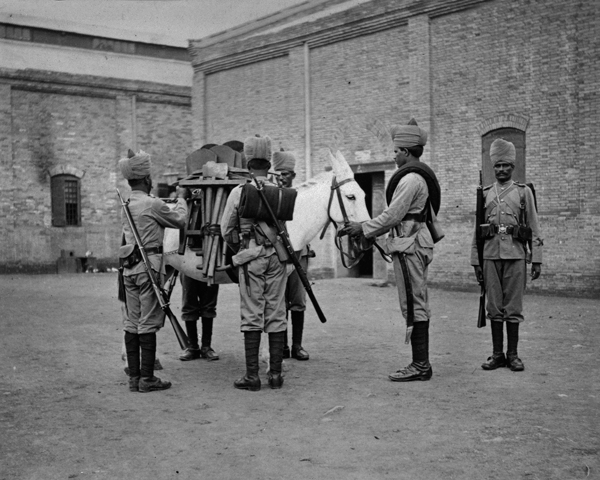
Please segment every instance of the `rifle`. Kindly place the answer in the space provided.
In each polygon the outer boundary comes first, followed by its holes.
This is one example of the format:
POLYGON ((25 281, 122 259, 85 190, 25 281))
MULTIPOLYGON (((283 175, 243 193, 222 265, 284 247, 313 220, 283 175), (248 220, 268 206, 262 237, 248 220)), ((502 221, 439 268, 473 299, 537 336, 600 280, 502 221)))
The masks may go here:
POLYGON ((144 264, 161 308, 169 319, 174 330, 180 346, 182 350, 190 347, 190 343, 188 338, 170 308, 168 300, 165 300, 165 291, 160 287, 153 270, 149 258, 139 235, 128 206, 129 201, 125 202, 122 197, 118 189, 116 189, 119 198, 136 243, 138 247, 144 264))
MULTIPOLYGON (((483 259, 484 239, 481 234, 481 226, 485 221, 484 196, 483 191, 482 173, 480 169, 479 176, 479 185, 477 189, 476 200, 476 243, 480 268, 483 268, 483 259)), ((481 288, 480 293, 477 327, 481 328, 486 326, 486 311, 485 306, 486 294, 484 281, 483 280, 479 282, 481 288)))
POLYGON ((277 230, 277 235, 286 249, 289 257, 293 264, 319 318, 322 323, 326 323, 326 318, 323 313, 313 292, 309 281, 304 270, 299 261, 292 246, 287 233, 278 220, 266 198, 261 184, 253 174, 250 174, 254 181, 260 197, 266 208, 277 230))

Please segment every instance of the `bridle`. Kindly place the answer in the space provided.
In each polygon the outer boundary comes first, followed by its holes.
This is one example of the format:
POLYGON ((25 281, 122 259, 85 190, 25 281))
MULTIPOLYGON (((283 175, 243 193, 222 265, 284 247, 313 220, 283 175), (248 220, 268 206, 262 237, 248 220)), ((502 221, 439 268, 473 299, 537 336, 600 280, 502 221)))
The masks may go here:
POLYGON ((335 240, 335 244, 341 255, 342 264, 345 268, 349 269, 355 266, 362 258, 365 251, 361 246, 361 242, 356 237, 348 239, 350 249, 349 253, 344 251, 343 241, 343 237, 338 230, 337 223, 333 219, 330 212, 335 192, 337 193, 337 197, 343 219, 345 225, 349 223, 349 219, 342 198, 340 187, 346 183, 355 182, 355 178, 348 178, 339 182, 333 175, 327 210, 328 219, 320 235, 322 240, 330 223, 333 224, 336 231, 335 240), (348 258, 349 264, 345 263, 348 258))

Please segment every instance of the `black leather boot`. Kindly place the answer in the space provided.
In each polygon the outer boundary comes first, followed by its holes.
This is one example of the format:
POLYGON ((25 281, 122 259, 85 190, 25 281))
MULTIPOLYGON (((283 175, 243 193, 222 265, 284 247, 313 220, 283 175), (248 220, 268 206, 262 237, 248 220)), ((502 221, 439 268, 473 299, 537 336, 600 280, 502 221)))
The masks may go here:
POLYGON ((190 341, 190 346, 178 357, 182 361, 189 361, 200 358, 201 354, 199 345, 198 344, 198 338, 197 321, 185 321, 185 325, 188 337, 190 341))
POLYGON ((273 389, 278 389, 282 387, 283 383, 282 369, 283 353, 286 332, 281 332, 269 333, 269 348, 270 360, 268 378, 269 386, 273 389))
POLYGON ((518 356, 517 350, 519 334, 519 323, 506 322, 507 334, 507 360, 506 358, 507 366, 513 371, 524 371, 524 364, 518 356))
POLYGON ((291 311, 292 331, 292 338, 291 357, 301 361, 309 360, 309 355, 307 351, 302 347, 302 341, 304 322, 304 311, 291 311))
POLYGON ((139 335, 134 333, 129 332, 125 332, 124 336, 126 353, 128 367, 127 368, 129 377, 140 377, 140 342, 139 335))
POLYGON ((200 356, 210 361, 215 361, 220 359, 218 355, 211 346, 214 320, 213 318, 203 317, 202 320, 202 344, 200 350, 200 356))
POLYGON ((487 370, 493 370, 507 366, 506 365, 506 359, 503 352, 503 328, 504 322, 500 321, 491 321, 491 328, 493 347, 493 353, 491 357, 488 357, 487 361, 481 365, 482 369, 487 370))
POLYGON ((139 391, 145 393, 153 391, 164 390, 171 387, 171 383, 167 381, 163 381, 159 378, 154 376, 154 372, 156 353, 156 333, 147 333, 145 334, 140 334, 139 336, 141 352, 141 378, 139 382, 139 391))
POLYGON ((244 338, 246 362, 246 375, 242 377, 234 382, 234 387, 240 389, 252 391, 259 391, 261 388, 261 383, 258 372, 259 372, 259 353, 261 337, 261 331, 249 331, 244 333, 244 338))
POLYGON ((389 380, 397 382, 420 381, 427 381, 431 379, 432 375, 432 368, 429 362, 429 321, 424 322, 414 322, 413 331, 411 337, 411 343, 413 360, 411 364, 405 368, 401 369, 394 373, 389 375, 389 380))

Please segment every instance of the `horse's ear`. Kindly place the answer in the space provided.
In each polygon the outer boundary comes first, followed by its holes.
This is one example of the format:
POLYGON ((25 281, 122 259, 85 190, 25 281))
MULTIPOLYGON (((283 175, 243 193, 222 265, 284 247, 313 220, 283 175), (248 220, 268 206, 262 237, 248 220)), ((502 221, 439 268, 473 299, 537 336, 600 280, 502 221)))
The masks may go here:
POLYGON ((336 153, 336 157, 338 161, 339 161, 341 165, 348 165, 348 163, 342 153, 338 150, 336 153))
POLYGON ((330 162, 331 164, 335 171, 335 168, 336 166, 338 161, 336 157, 331 150, 331 149, 328 148, 329 158, 330 158, 330 162))

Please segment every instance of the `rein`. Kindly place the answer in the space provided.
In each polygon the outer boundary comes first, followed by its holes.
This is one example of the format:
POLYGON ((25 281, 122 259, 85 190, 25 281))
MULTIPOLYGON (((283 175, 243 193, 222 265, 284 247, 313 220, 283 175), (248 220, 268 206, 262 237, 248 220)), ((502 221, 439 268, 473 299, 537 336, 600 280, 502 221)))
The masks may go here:
POLYGON ((333 175, 330 195, 327 209, 328 219, 320 235, 322 240, 330 224, 333 224, 336 230, 335 241, 336 248, 340 251, 342 264, 345 268, 349 269, 355 266, 363 257, 365 250, 361 248, 361 242, 357 239, 349 238, 350 248, 350 253, 344 252, 343 237, 338 234, 338 228, 337 224, 333 219, 330 212, 335 191, 337 193, 337 197, 345 226, 349 221, 342 197, 340 187, 347 183, 355 181, 354 178, 348 178, 338 183, 336 177, 333 175), (346 257, 349 261, 349 264, 346 263, 346 257))

